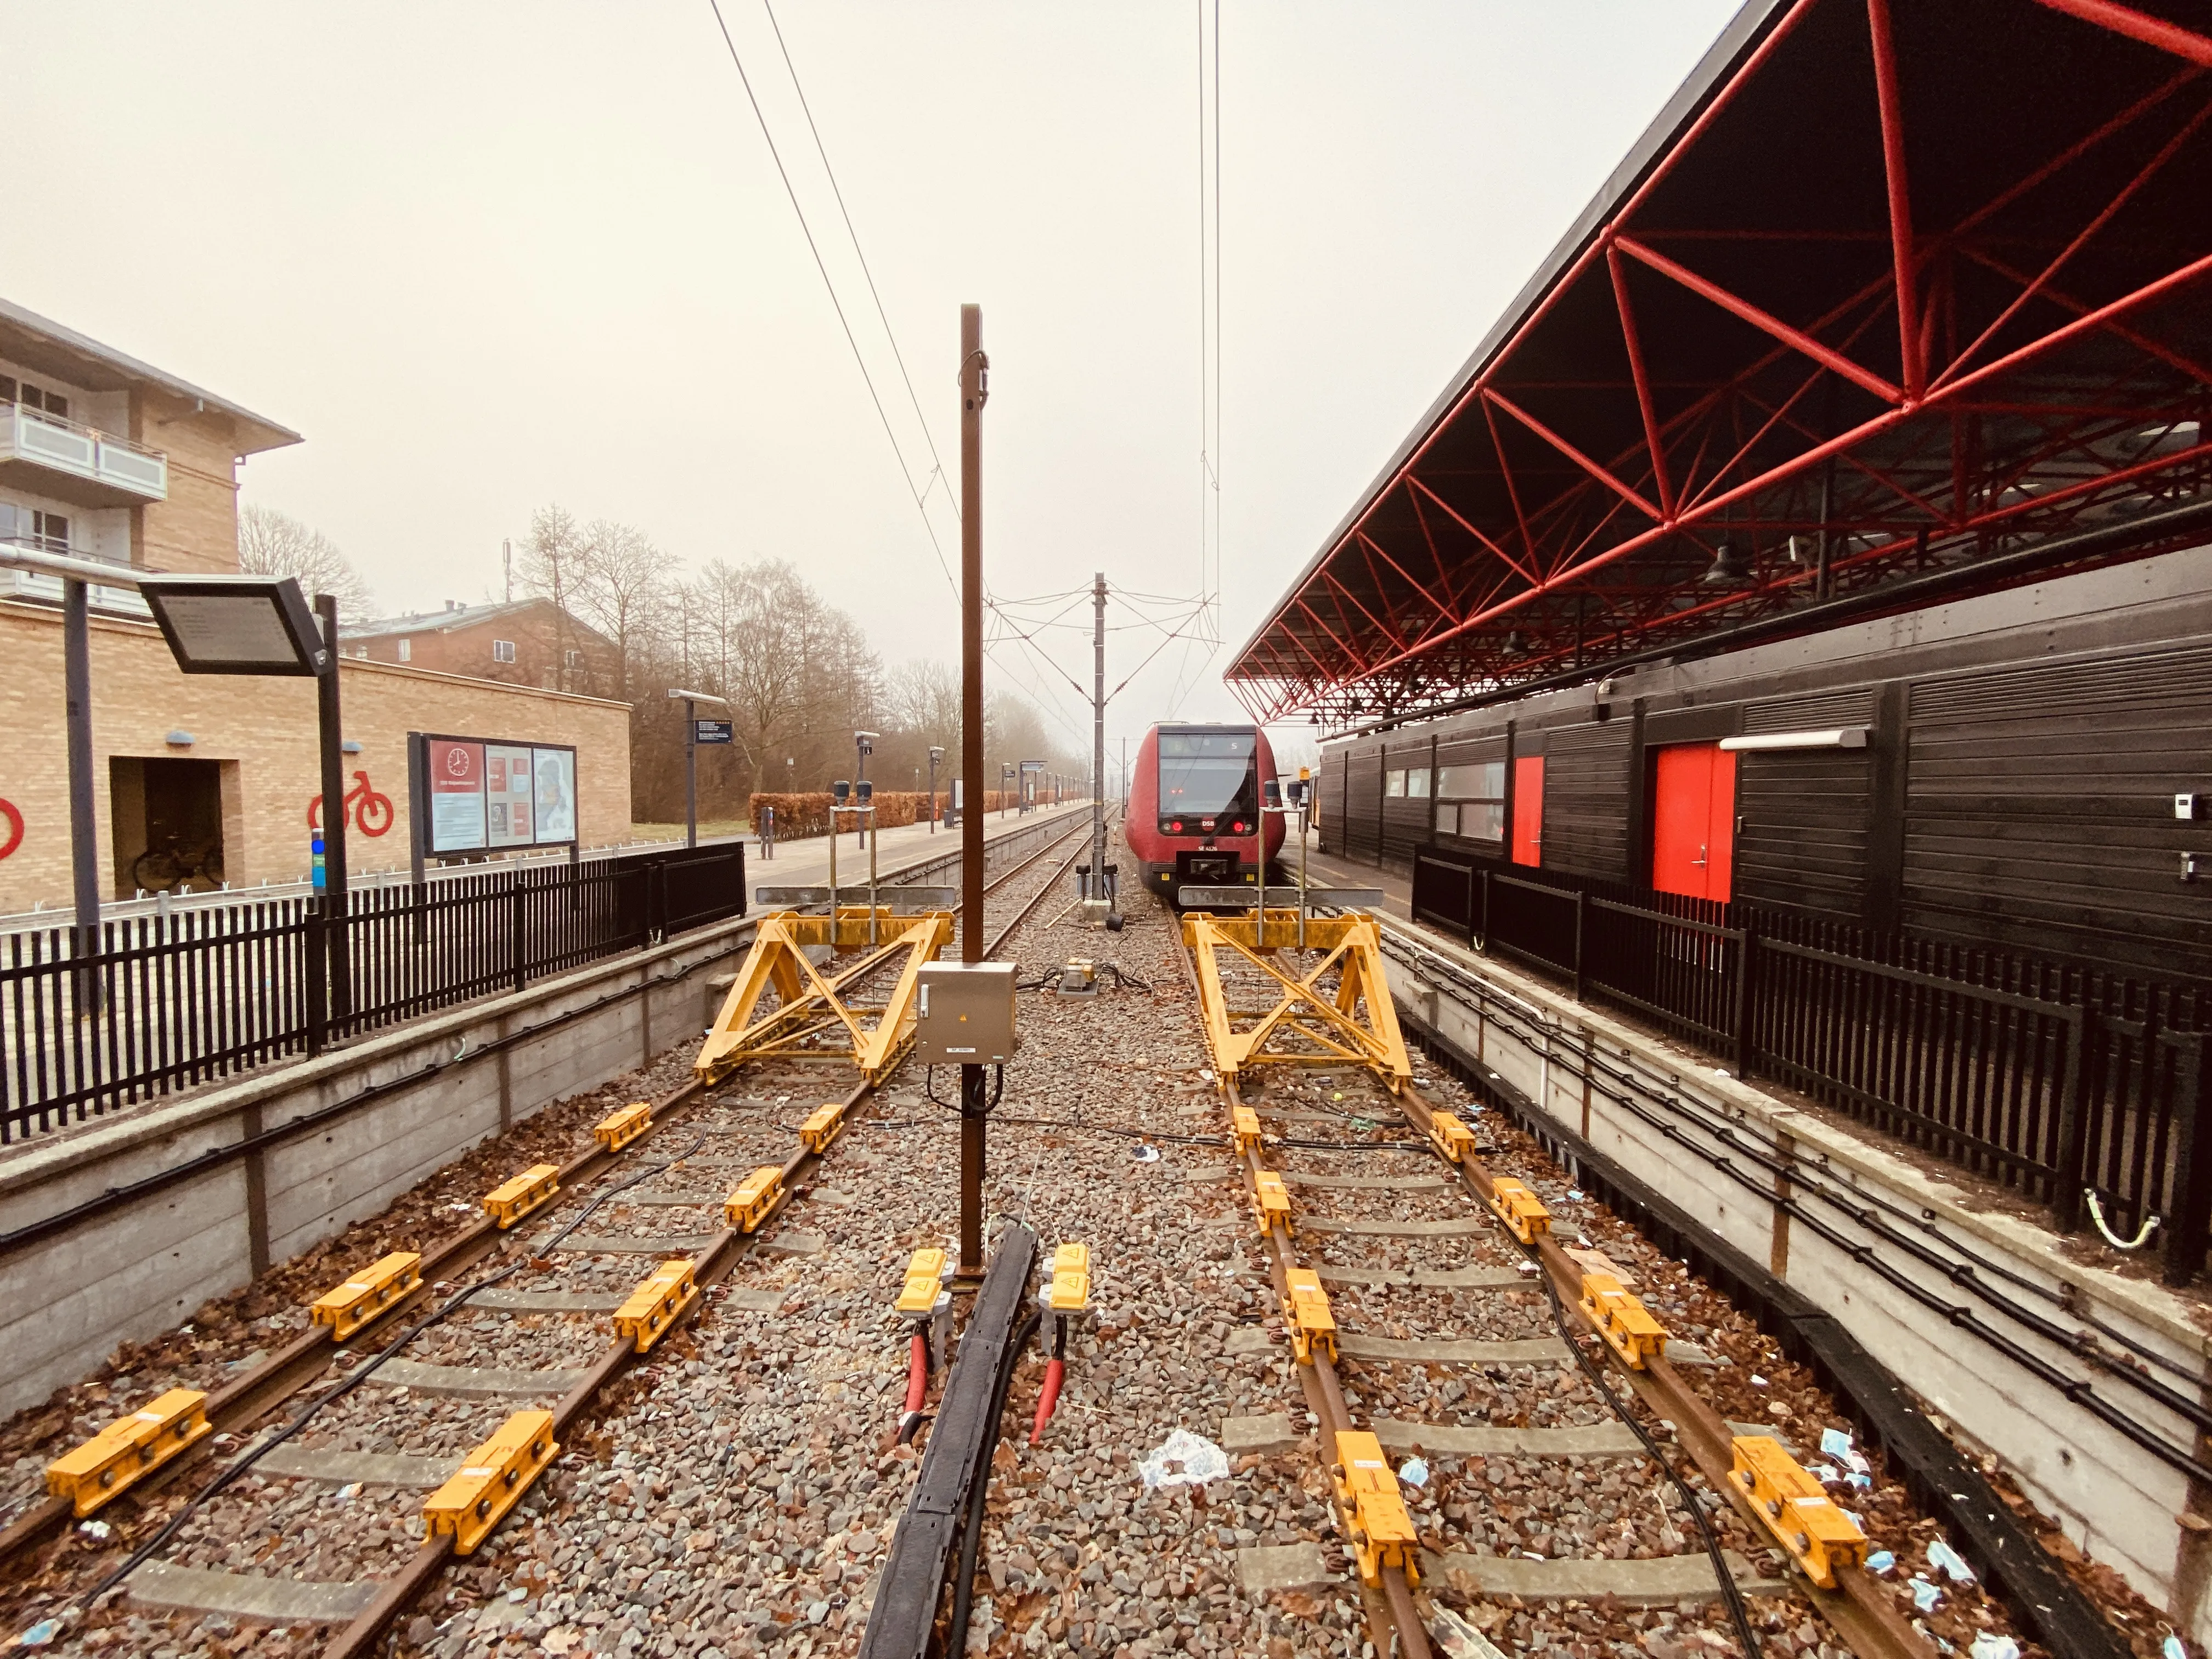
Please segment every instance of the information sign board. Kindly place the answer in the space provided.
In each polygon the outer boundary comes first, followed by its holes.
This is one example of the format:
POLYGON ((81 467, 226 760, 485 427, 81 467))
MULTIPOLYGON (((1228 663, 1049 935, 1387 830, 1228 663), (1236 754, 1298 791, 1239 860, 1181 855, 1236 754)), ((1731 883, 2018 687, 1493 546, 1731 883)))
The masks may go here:
POLYGON ((571 747, 415 733, 422 751, 418 775, 428 787, 428 810, 418 819, 425 827, 422 853, 434 856, 568 844, 576 837, 575 750, 571 747))
POLYGON ((695 720, 695 744, 731 744, 733 741, 733 728, 732 720, 702 718, 695 720))

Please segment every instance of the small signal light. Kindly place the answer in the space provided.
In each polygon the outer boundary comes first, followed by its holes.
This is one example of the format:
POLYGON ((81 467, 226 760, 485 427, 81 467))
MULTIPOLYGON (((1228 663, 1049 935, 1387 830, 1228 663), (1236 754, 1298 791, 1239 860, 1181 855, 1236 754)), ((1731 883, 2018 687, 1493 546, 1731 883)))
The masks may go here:
POLYGON ((1243 820, 1237 820, 1231 823, 1231 832, 1237 834, 1247 833, 1249 826, 1243 820))
POLYGON ((1184 825, 1181 819, 1170 820, 1168 828, 1170 834, 1180 834, 1183 832, 1184 825))

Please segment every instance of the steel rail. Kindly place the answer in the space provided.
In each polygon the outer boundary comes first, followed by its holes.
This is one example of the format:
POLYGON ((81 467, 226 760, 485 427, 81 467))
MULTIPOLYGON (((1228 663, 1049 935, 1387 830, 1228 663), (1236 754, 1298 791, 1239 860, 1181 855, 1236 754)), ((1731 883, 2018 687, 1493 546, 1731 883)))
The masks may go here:
MULTIPOLYGON (((1620 1364, 1607 1346, 1601 1362, 1620 1376, 1657 1417, 1674 1425, 1677 1440, 1715 1491, 1724 1492, 1759 1537, 1767 1529, 1756 1505, 1733 1478, 1733 1431, 1724 1416, 1692 1389, 1673 1364, 1660 1354, 1650 1357, 1641 1372, 1620 1364)), ((1859 1659, 1935 1659, 1935 1648, 1911 1628, 1884 1588, 1858 1566, 1835 1566, 1838 1589, 1824 1589, 1800 1576, 1795 1583, 1859 1659)), ((1546 1272, 1564 1305, 1593 1336, 1596 1332, 1578 1305, 1583 1270, 1547 1232, 1522 1248, 1546 1272)), ((1458 1165, 1437 1155, 1486 1208, 1494 1194, 1494 1176, 1471 1151, 1458 1165)), ((1409 1084, 1396 1098, 1405 1121, 1426 1138, 1434 1108, 1409 1084)))
MULTIPOLYGON (((983 953, 984 959, 991 958, 1012 934, 1028 920, 1045 897, 1054 890, 1058 882, 1085 849, 1079 847, 1064 860, 1048 881, 1044 882, 1013 919, 999 930, 986 945, 983 953)), ((1025 868, 1067 837, 1062 836, 1016 868, 1025 868)), ((1089 825, 1079 826, 1087 832, 1089 825)))
MULTIPOLYGON (((1675 1425, 1677 1440, 1714 1489, 1724 1492, 1759 1537, 1765 1529, 1755 1507, 1733 1479, 1733 1434, 1723 1414, 1712 1408, 1662 1357, 1650 1359, 1644 1374, 1610 1364, 1655 1414, 1675 1425)), ((1915 1632, 1880 1584, 1858 1568, 1838 1568, 1836 1590, 1824 1590, 1799 1577, 1795 1584, 1861 1659, 1934 1659, 1934 1649, 1915 1632)), ((1317 1351, 1310 1365, 1298 1368, 1315 1413, 1333 1433, 1353 1426, 1332 1364, 1317 1351)), ((1549 1237, 1540 1235, 1533 1253, 1577 1322, 1594 1331, 1578 1307, 1582 1268, 1549 1237)), ((1401 1575, 1386 1567, 1382 1586, 1404 1648, 1407 1618, 1426 1639, 1401 1575)), ((1471 1152, 1462 1164, 1452 1164, 1429 1142, 1430 1154, 1451 1169, 1486 1209, 1492 1190, 1491 1173, 1471 1152)), ((1395 1098, 1405 1121, 1427 1140, 1432 1108, 1409 1083, 1395 1098)), ((1278 1300, 1288 1301, 1289 1241, 1273 1227, 1267 1236, 1278 1300)), ((1256 1151, 1246 1149, 1242 1155, 1249 1191, 1256 1191, 1256 1176, 1264 1167, 1256 1151)), ((1224 1083, 1220 1087, 1226 1104, 1237 1104, 1236 1091, 1224 1083)), ((1187 951, 1177 955, 1196 991, 1187 951)))
MULTIPOLYGON (((1403 1659, 1430 1659, 1429 1637, 1401 1570, 1394 1565, 1382 1569, 1379 1595, 1360 1582, 1361 1600, 1367 1613, 1370 1638, 1378 1654, 1398 1654, 1403 1659)), ((1333 1362, 1316 1346, 1310 1363, 1296 1366, 1309 1410, 1326 1431, 1333 1455, 1336 1435, 1356 1428, 1333 1362)), ((1287 1273, 1292 1262, 1292 1243, 1279 1228, 1271 1227, 1265 1236, 1270 1276, 1279 1306, 1290 1301, 1287 1273)), ((1247 1147, 1239 1153, 1249 1197, 1256 1197, 1256 1177, 1262 1167, 1255 1152, 1247 1147)), ((1195 1007, 1200 994, 1191 951, 1178 947, 1175 952, 1195 1007)), ((1352 1535, 1352 1517, 1342 1510, 1334 1481, 1330 1483, 1329 1503, 1338 1511, 1340 1533, 1348 1540, 1352 1535)), ((1218 1076, 1215 1084, 1225 1108, 1240 1103, 1235 1086, 1218 1076)))
MULTIPOLYGON (((437 1579, 452 1556, 452 1538, 443 1536, 426 1543, 378 1595, 325 1650, 325 1659, 369 1659, 383 1636, 437 1579)), ((726 1279, 774 1219, 799 1196, 798 1184, 825 1157, 802 1145, 781 1166, 779 1196, 749 1233, 728 1227, 720 1232, 699 1259, 696 1277, 702 1291, 726 1279)), ((633 1368, 639 1356, 632 1341, 619 1338, 555 1408, 554 1434, 562 1435, 586 1414, 603 1390, 633 1368)), ((998 890, 1088 824, 1079 823, 987 884, 986 893, 998 890)), ((994 943, 993 950, 1058 882, 1057 871, 994 943)), ((876 1088, 864 1079, 844 1098, 843 1109, 850 1113, 876 1088)), ((702 1297, 679 1315, 670 1328, 689 1322, 706 1304, 702 1297)), ((705 1085, 695 1081, 678 1093, 699 1091, 705 1085)), ((595 1155, 589 1152, 576 1162, 584 1164, 595 1155)))

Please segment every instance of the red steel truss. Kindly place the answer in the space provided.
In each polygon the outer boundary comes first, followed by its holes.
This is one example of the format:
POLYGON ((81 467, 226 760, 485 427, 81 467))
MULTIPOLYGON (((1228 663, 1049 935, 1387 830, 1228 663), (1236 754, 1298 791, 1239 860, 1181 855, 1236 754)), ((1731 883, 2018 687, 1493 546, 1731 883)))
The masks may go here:
POLYGON ((2111 526, 2212 493, 2212 40, 2201 0, 1779 0, 1742 15, 1576 232, 1233 662, 1227 678, 1258 719, 1310 709, 1329 724, 1415 713, 1441 702, 1692 640, 1718 628, 1797 611, 1813 629, 1823 601, 1922 571, 1960 567, 2087 527, 2111 526))

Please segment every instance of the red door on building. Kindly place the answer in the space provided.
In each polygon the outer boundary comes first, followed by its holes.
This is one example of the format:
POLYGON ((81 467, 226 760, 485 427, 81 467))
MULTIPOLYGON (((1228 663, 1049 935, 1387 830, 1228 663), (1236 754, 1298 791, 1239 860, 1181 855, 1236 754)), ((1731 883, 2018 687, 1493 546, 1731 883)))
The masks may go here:
POLYGON ((1532 866, 1540 866, 1544 761, 1542 757, 1522 757, 1515 758, 1511 858, 1515 863, 1532 866))
POLYGON ((1654 819, 1652 884, 1657 890, 1725 902, 1731 896, 1735 755, 1712 744, 1664 745, 1657 752, 1654 819))

